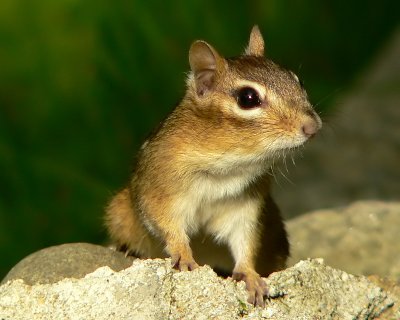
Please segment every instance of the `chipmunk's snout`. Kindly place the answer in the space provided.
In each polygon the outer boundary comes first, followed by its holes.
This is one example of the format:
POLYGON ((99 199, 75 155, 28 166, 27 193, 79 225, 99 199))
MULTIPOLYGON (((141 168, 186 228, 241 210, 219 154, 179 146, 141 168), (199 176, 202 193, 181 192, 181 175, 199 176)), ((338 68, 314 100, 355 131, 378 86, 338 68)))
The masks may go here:
POLYGON ((310 120, 312 121, 309 121, 304 124, 303 123, 302 130, 303 134, 308 138, 312 138, 317 132, 319 129, 316 122, 314 120, 310 120))
POLYGON ((302 132, 306 138, 310 138, 314 137, 316 133, 320 130, 322 126, 322 122, 317 114, 313 112, 310 116, 303 124, 301 128, 302 132))

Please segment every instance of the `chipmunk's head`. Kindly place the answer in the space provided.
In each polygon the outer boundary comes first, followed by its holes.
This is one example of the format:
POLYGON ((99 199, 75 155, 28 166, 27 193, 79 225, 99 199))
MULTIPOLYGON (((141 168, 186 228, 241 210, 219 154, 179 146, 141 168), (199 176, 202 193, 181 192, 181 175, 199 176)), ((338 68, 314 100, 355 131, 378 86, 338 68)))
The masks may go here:
POLYGON ((198 116, 206 120, 213 129, 213 134, 218 136, 218 148, 222 150, 230 148, 232 152, 257 155, 264 157, 273 155, 300 145, 316 134, 321 127, 321 121, 309 102, 305 91, 296 75, 264 57, 264 41, 258 27, 254 26, 251 32, 249 43, 244 54, 234 58, 224 58, 210 45, 203 41, 197 41, 192 44, 189 54, 189 59, 191 70, 188 80, 188 89, 187 96, 191 101, 198 116))

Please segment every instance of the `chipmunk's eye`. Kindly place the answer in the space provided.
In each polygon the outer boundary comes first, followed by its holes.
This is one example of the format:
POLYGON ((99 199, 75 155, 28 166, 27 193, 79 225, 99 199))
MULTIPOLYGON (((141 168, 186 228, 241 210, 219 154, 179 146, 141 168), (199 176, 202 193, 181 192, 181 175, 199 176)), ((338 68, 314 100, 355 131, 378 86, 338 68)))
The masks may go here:
POLYGON ((246 87, 239 89, 236 94, 237 101, 240 107, 244 109, 248 109, 253 108, 260 106, 262 101, 261 100, 257 91, 254 89, 250 87, 246 87))

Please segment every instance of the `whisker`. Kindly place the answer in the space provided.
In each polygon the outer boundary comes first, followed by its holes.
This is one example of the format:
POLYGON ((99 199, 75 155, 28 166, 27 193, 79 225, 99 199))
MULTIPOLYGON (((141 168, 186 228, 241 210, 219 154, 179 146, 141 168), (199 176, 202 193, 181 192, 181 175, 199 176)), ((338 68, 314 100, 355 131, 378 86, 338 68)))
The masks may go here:
POLYGON ((281 174, 285 179, 287 181, 292 185, 294 186, 296 184, 286 176, 282 171, 283 170, 279 170, 279 171, 281 174))
POLYGON ((291 153, 291 157, 292 163, 296 168, 296 164, 295 159, 293 153, 291 153))
POLYGON ((283 157, 283 161, 285 168, 285 169, 288 174, 289 172, 286 159, 286 152, 283 157))
POLYGON ((274 171, 274 161, 271 166, 271 169, 272 175, 276 184, 280 187, 282 186, 280 184, 276 177, 276 175, 274 171))
MULTIPOLYGON (((333 96, 336 95, 344 89, 342 88, 338 88, 334 90, 327 94, 323 97, 316 103, 314 104, 314 108, 316 108, 321 104, 333 96)), ((317 112, 318 114, 320 113, 318 112, 317 112)))

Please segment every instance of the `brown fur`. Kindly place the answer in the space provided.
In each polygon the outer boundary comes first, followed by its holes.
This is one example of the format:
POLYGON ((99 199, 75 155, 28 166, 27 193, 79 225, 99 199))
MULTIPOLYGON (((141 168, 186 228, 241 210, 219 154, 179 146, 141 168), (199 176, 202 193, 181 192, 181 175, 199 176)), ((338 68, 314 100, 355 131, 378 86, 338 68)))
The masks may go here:
POLYGON ((164 257, 163 248, 172 259, 173 266, 181 270, 191 270, 197 267, 197 261, 219 267, 233 269, 233 277, 238 280, 245 280, 249 294, 249 301, 258 305, 263 305, 263 297, 267 292, 266 287, 259 274, 265 276, 284 267, 289 251, 286 232, 278 209, 270 195, 270 177, 269 168, 274 160, 288 150, 302 144, 321 127, 320 120, 307 100, 307 96, 295 76, 264 57, 264 41, 256 26, 252 31, 246 54, 233 59, 226 59, 220 56, 217 51, 204 41, 196 41, 190 49, 189 58, 192 71, 187 82, 187 91, 182 101, 142 147, 138 156, 138 161, 129 186, 118 193, 111 201, 106 211, 106 224, 112 239, 119 248, 125 248, 141 257, 164 257), (244 87, 254 87, 261 98, 261 105, 251 110, 244 110, 238 106, 237 91, 244 87), (222 248, 221 244, 227 245, 234 259, 222 248), (210 238, 214 238, 219 244, 210 244, 210 238))

